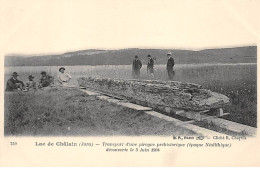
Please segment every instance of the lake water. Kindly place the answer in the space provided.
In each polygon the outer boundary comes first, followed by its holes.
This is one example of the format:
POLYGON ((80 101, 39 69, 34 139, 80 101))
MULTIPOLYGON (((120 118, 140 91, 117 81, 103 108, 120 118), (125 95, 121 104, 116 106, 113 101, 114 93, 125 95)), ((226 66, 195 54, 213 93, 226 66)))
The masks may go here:
MULTIPOLYGON (((256 81, 257 63, 244 63, 228 64, 218 63, 216 64, 177 64, 174 68, 176 74, 174 80, 178 81, 187 82, 191 82, 195 83, 204 84, 210 81, 222 81, 243 80, 245 81, 255 79, 256 81)), ((77 85, 77 78, 84 76, 98 76, 115 78, 130 79, 132 78, 132 65, 113 65, 85 66, 79 65, 81 66, 65 66, 67 72, 73 76, 72 83, 77 85)), ((45 71, 49 74, 55 77, 58 71, 61 66, 21 66, 17 67, 5 67, 5 82, 9 78, 14 71, 19 73, 20 77, 19 78, 23 81, 27 81, 27 77, 32 74, 36 80, 40 78, 40 72, 45 71)), ((155 65, 154 69, 155 79, 167 81, 168 79, 165 65, 155 65)), ((151 77, 147 74, 146 65, 143 65, 141 72, 141 79, 151 79, 151 77)))

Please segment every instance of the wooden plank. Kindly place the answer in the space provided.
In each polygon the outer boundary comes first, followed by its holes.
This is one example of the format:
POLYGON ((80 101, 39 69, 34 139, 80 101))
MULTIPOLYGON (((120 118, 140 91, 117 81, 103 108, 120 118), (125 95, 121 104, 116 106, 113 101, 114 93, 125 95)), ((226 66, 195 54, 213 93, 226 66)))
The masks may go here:
POLYGON ((115 99, 108 96, 107 96, 101 95, 103 96, 97 96, 97 98, 108 101, 109 102, 117 104, 120 102, 122 102, 122 100, 115 99))
POLYGON ((152 108, 148 107, 144 107, 136 104, 123 102, 118 102, 117 104, 128 108, 140 111, 145 111, 152 110, 152 108))
MULTIPOLYGON (((218 126, 224 129, 225 129, 238 133, 245 133, 250 136, 255 136, 257 131, 257 128, 256 128, 249 126, 241 124, 234 122, 219 118, 214 118, 216 119, 206 119, 204 120, 208 122, 209 123, 213 123, 218 126)), ((204 115, 202 115, 202 117, 207 117, 204 115)))
POLYGON ((163 119, 167 121, 173 122, 177 124, 177 123, 181 123, 183 122, 179 120, 168 116, 162 114, 155 111, 145 111, 145 113, 151 115, 155 117, 159 117, 157 118, 163 119))
MULTIPOLYGON (((219 136, 223 136, 224 134, 207 129, 194 125, 190 124, 186 124, 192 122, 188 122, 186 123, 177 119, 164 115, 158 112, 152 111, 146 111, 144 112, 150 115, 154 116, 167 121, 172 122, 177 126, 184 127, 182 128, 188 129, 194 131, 194 132, 204 136, 206 137, 219 136)), ((226 134, 225 136, 227 136, 226 134)))
MULTIPOLYGON (((121 100, 114 99, 108 96, 105 96, 95 92, 81 89, 81 91, 82 91, 90 95, 94 95, 98 97, 100 99, 106 100, 110 102, 115 103, 122 106, 136 110, 143 111, 147 111, 146 113, 157 117, 168 121, 175 122, 176 124, 177 125, 185 127, 189 129, 194 130, 199 133, 207 134, 211 134, 224 135, 204 128, 189 124, 186 123, 177 119, 164 115, 154 111, 150 111, 153 109, 149 107, 144 107, 136 104, 125 102, 119 101, 121 100)), ((207 112, 210 110, 207 110, 199 112, 189 111, 185 112, 184 110, 176 109, 168 107, 165 107, 165 111, 169 113, 173 113, 192 119, 196 120, 200 120, 204 119, 207 121, 211 121, 217 125, 220 125, 225 129, 239 133, 244 132, 249 135, 255 136, 256 132, 256 128, 251 127, 249 126, 243 125, 233 122, 218 118, 210 120, 212 119, 207 120, 208 116, 203 115, 201 117, 201 113, 207 112)), ((223 110, 219 109, 217 113, 217 115, 222 116, 228 114, 223 112, 223 110)), ((212 116, 212 118, 214 117, 216 116, 212 116)))
POLYGON ((100 94, 99 93, 87 90, 80 90, 86 93, 91 96, 99 96, 100 94))
MULTIPOLYGON (((95 93, 97 93, 103 95, 104 95, 118 99, 122 100, 125 99, 121 96, 116 96, 105 92, 99 91, 95 93)), ((89 91, 93 92, 97 90, 96 89, 88 87, 86 89, 89 91)))
POLYGON ((105 100, 110 99, 112 99, 110 97, 106 96, 102 96, 104 95, 100 96, 97 96, 97 98, 105 100))
POLYGON ((228 136, 228 135, 220 133, 215 131, 200 127, 195 125, 189 124, 183 124, 185 125, 180 125, 180 127, 182 127, 195 131, 195 132, 207 137, 218 136, 224 136, 222 135, 228 136))
POLYGON ((191 120, 187 121, 184 121, 176 125, 181 125, 190 124, 195 122, 195 120, 191 120))
POLYGON ((86 89, 86 87, 73 85, 56 85, 54 86, 50 86, 53 87, 57 87, 66 88, 79 89, 86 89))
POLYGON ((217 115, 218 116, 223 116, 224 114, 224 112, 222 108, 217 109, 219 110, 219 111, 217 115))
POLYGON ((119 102, 121 102, 121 100, 110 98, 109 98, 105 100, 108 100, 106 101, 117 104, 119 102))
MULTIPOLYGON (((211 116, 203 114, 201 114, 201 120, 209 119, 213 119, 214 117, 214 119, 219 117, 215 115, 216 116, 211 116)), ((231 113, 223 113, 222 116, 228 115, 231 113)))

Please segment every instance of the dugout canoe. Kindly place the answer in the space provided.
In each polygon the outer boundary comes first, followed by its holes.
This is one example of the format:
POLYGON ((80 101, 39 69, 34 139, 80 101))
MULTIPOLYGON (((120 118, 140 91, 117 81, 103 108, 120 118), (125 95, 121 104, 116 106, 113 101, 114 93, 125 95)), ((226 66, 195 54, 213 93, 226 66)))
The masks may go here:
POLYGON ((135 80, 115 79, 103 77, 82 77, 77 79, 80 86, 93 89, 109 94, 116 96, 120 96, 126 98, 130 100, 136 100, 156 105, 174 108, 181 109, 198 111, 219 108, 229 104, 231 102, 227 96, 205 89, 203 89, 201 85, 192 83, 184 83, 176 81, 168 81, 146 80, 135 80))

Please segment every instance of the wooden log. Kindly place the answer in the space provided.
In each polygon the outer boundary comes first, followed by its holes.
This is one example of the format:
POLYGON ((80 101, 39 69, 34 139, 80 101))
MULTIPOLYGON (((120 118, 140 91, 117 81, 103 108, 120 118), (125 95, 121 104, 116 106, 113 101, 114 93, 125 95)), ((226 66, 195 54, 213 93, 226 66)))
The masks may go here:
POLYGON ((197 111, 223 107, 225 105, 229 104, 229 98, 221 94, 212 92, 208 90, 204 89, 199 85, 191 83, 185 83, 174 81, 164 82, 166 81, 144 80, 130 80, 116 79, 92 77, 83 77, 78 79, 79 85, 85 87, 89 87, 96 90, 113 95, 119 96, 123 96, 130 100, 137 100, 141 101, 146 102, 153 105, 159 105, 167 107, 180 109, 195 110, 197 111))

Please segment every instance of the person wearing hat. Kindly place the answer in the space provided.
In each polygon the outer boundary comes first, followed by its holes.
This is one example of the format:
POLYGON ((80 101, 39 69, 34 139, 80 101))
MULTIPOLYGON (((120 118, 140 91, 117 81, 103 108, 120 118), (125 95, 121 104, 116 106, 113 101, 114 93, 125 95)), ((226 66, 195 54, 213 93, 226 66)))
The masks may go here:
POLYGON ((167 64, 167 71, 169 79, 169 80, 173 80, 173 78, 175 74, 175 71, 174 73, 173 68, 175 64, 174 59, 173 60, 171 52, 168 52, 167 55, 168 59, 167 64))
POLYGON ((27 78, 30 80, 26 83, 26 89, 27 91, 32 90, 30 89, 36 90, 36 83, 33 79, 35 78, 31 75, 27 78))
POLYGON ((151 56, 151 55, 146 56, 148 57, 147 71, 148 75, 149 73, 153 79, 154 77, 154 68, 153 70, 154 66, 154 60, 151 56))
POLYGON ((140 74, 140 70, 142 66, 142 64, 137 55, 136 55, 134 60, 133 61, 132 68, 132 72, 133 78, 139 78, 140 74))
POLYGON ((68 85, 69 81, 71 80, 71 76, 67 73, 65 73, 65 69, 66 68, 62 67, 58 69, 60 70, 59 71, 57 75, 57 84, 60 85, 64 86, 68 85))
POLYGON ((9 79, 8 80, 6 86, 6 91, 13 91, 20 90, 24 90, 24 83, 16 78, 20 75, 17 74, 17 72, 13 72, 12 77, 9 79))
POLYGON ((54 81, 53 77, 49 75, 44 71, 42 71, 41 74, 42 75, 40 79, 38 87, 40 88, 40 89, 44 87, 53 86, 54 82, 54 81))

